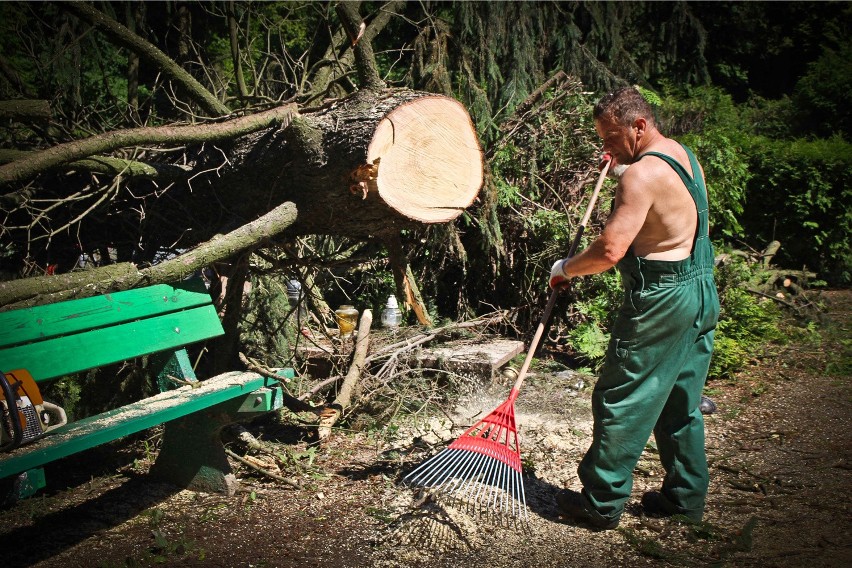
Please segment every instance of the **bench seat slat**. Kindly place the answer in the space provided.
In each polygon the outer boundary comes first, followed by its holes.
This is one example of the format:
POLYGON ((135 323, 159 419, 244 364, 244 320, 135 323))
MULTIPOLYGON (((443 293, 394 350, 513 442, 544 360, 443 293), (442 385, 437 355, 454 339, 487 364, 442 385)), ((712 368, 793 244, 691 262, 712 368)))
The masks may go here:
POLYGON ((192 343, 223 335, 225 335, 215 309, 211 304, 202 307, 171 313, 156 318, 134 321, 115 326, 59 337, 50 341, 38 342, 0 350, 0 370, 27 369, 36 381, 42 381, 118 362, 156 352, 179 348, 192 343))
POLYGON ((127 322, 195 307, 211 304, 211 297, 200 279, 191 279, 174 286, 164 284, 92 297, 0 313, 0 347, 6 348, 16 345, 127 322))
POLYGON ((250 372, 231 372, 202 381, 197 389, 188 386, 162 393, 141 401, 95 416, 77 421, 54 431, 41 440, 0 455, 0 478, 19 473, 96 446, 192 413, 232 399, 269 385, 274 385, 275 381, 250 372))

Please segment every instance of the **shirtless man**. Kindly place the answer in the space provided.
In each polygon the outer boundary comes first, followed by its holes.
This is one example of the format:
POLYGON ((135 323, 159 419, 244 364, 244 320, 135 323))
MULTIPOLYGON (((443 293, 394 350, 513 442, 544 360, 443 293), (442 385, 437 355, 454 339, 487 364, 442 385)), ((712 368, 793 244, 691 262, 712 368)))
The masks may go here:
POLYGON ((616 317, 604 363, 592 396, 594 424, 593 441, 578 469, 582 492, 564 490, 557 493, 557 503, 564 514, 598 528, 616 528, 632 487, 632 472, 652 431, 666 475, 659 491, 643 494, 642 505, 648 515, 682 514, 696 521, 702 518, 709 477, 704 446, 704 425, 699 404, 711 357, 719 306, 713 275, 713 253, 708 234, 708 205, 701 167, 690 150, 657 131, 652 109, 636 89, 626 88, 604 96, 594 108, 595 126, 614 164, 629 165, 620 178, 613 210, 601 235, 583 252, 555 263, 550 275, 550 287, 563 286, 568 278, 599 273, 616 266, 623 277, 624 297, 616 317))

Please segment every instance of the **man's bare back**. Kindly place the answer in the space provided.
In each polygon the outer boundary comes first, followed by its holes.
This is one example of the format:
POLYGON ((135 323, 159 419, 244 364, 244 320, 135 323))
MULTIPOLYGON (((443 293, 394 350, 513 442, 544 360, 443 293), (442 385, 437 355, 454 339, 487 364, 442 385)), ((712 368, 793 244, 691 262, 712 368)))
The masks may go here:
MULTIPOLYGON (((689 256, 693 243, 697 222, 697 213, 694 201, 678 175, 667 163, 655 156, 647 156, 635 162, 625 171, 616 195, 616 208, 619 204, 623 185, 639 184, 640 190, 648 193, 651 201, 644 223, 632 243, 633 254, 639 257, 660 260, 680 260, 689 256)), ((680 145, 673 140, 662 137, 645 150, 666 154, 676 159, 694 177, 687 154, 680 145)))

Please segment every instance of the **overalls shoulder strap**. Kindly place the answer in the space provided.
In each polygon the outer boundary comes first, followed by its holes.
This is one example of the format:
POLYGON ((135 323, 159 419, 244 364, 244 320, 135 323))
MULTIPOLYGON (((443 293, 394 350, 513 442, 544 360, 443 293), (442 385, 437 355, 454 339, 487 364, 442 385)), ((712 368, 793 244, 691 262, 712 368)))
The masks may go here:
POLYGON ((706 188, 701 171, 694 153, 686 146, 681 144, 689 159, 693 176, 675 159, 668 155, 657 152, 647 152, 640 157, 651 156, 655 156, 661 159, 671 166, 679 176, 690 193, 696 205, 698 212, 699 225, 697 229, 697 235, 701 237, 709 234, 709 228, 708 215, 709 211, 706 188))
POLYGON ((647 156, 654 156, 658 157, 670 165, 680 177, 683 182, 693 195, 696 202, 701 208, 707 206, 706 189, 701 171, 694 153, 686 146, 681 144, 689 159, 692 175, 675 159, 668 155, 653 151, 644 153, 640 158, 647 156), (693 190, 701 190, 696 192, 693 190))

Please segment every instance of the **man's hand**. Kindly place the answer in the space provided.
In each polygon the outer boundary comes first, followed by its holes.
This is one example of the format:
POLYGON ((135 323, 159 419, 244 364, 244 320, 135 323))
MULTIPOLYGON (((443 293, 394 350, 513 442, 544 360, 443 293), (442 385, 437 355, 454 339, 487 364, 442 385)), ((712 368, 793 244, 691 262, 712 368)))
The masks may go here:
POLYGON ((568 283, 568 279, 563 270, 563 266, 566 259, 559 259, 552 267, 549 281, 549 285, 551 289, 564 288, 568 283))
POLYGON ((607 152, 602 155, 597 169, 601 172, 607 163, 607 162, 611 162, 610 169, 617 164, 616 163, 615 159, 611 154, 607 152))

